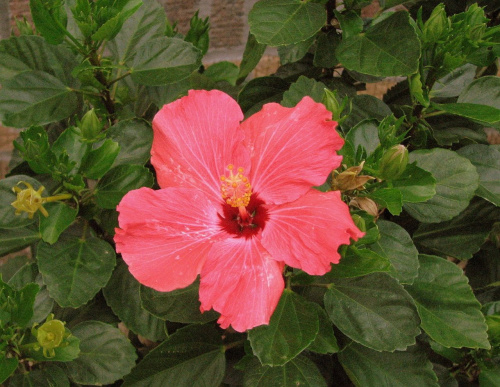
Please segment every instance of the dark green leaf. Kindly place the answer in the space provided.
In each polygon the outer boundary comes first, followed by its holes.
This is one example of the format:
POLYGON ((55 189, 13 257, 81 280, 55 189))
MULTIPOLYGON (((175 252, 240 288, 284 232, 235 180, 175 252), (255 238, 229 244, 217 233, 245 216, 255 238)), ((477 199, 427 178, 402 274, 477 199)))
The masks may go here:
POLYGON ((420 333, 419 326, 419 319, 412 300, 408 293, 404 289, 394 278, 382 273, 375 273, 362 277, 343 279, 336 279, 333 285, 325 294, 325 308, 331 320, 342 332, 353 340, 367 347, 380 351, 386 351, 403 350, 409 346, 415 344, 415 337, 420 333))
POLYGON ((28 352, 29 357, 37 361, 64 362, 71 362, 79 356, 80 352, 80 340, 76 337, 72 335, 64 339, 62 345, 54 349, 54 357, 46 357, 42 349, 35 350, 31 347, 28 352))
POLYGON ((100 26, 96 32, 92 35, 92 39, 96 41, 106 40, 110 40, 114 38, 122 28, 124 23, 131 15, 135 13, 142 4, 142 0, 135 0, 125 2, 126 6, 114 16, 108 19, 105 23, 100 26))
POLYGON ((409 234, 402 227, 395 223, 382 220, 377 221, 380 235, 380 239, 375 243, 368 247, 380 255, 388 259, 392 265, 392 269, 389 274, 395 278, 401 283, 412 283, 418 274, 419 261, 418 260, 418 252, 409 234))
POLYGON ((46 217, 40 217, 40 232, 43 240, 50 244, 56 243, 60 235, 64 230, 68 228, 75 219, 77 214, 77 210, 61 202, 54 202, 52 203, 48 203, 44 206, 50 216, 46 217))
POLYGON ((208 77, 215 82, 225 81, 231 84, 231 85, 235 85, 238 77, 239 69, 234 63, 226 61, 222 61, 211 65, 204 71, 203 75, 208 77))
MULTIPOLYGON (((16 228, 26 226, 36 221, 37 217, 36 216, 32 219, 28 219, 28 214, 24 212, 18 215, 15 214, 15 208, 10 204, 16 200, 17 196, 15 192, 13 192, 12 188, 22 181, 30 184, 35 190, 39 189, 41 185, 39 182, 31 177, 24 175, 14 175, 0 180, 0 228, 16 228)), ((24 189, 27 187, 23 184, 19 184, 19 189, 24 189)), ((42 196, 46 196, 46 192, 42 192, 42 196)), ((0 250, 4 250, 1 247, 0 250)))
POLYGON ((190 387, 196 386, 211 387, 219 387, 225 374, 225 357, 220 333, 211 326, 203 325, 189 325, 177 331, 144 358, 125 379, 124 387, 152 385, 161 386, 190 387))
POLYGON ((339 351, 339 347, 334 333, 332 324, 326 312, 322 307, 315 303, 311 303, 317 311, 319 319, 319 329, 318 333, 316 337, 307 350, 322 354, 335 353, 339 351))
POLYGON ((472 82, 461 92, 457 102, 462 103, 467 103, 484 105, 499 109, 500 109, 500 97, 497 91, 500 86, 500 78, 497 76, 485 76, 477 79, 472 82))
POLYGON ((376 272, 387 272, 391 270, 391 262, 386 257, 382 256, 371 250, 367 249, 359 249, 355 247, 349 247, 345 255, 338 264, 332 266, 332 270, 325 276, 328 278, 348 278, 357 277, 376 272))
POLYGON ((140 47, 150 40, 163 36, 166 29, 166 17, 164 8, 157 1, 151 0, 143 0, 143 4, 123 25, 123 27, 113 40, 109 41, 107 46, 113 54, 117 61, 121 63, 128 63, 134 58, 139 47, 140 47))
POLYGON ((458 154, 465 157, 470 160, 475 167, 479 175, 479 186, 476 192, 477 195, 493 203, 497 206, 500 206, 500 151, 491 146, 478 144, 472 144, 458 150, 458 154))
POLYGON ((373 25, 364 32, 342 40, 336 51, 336 56, 346 68, 366 74, 378 76, 391 76, 408 75, 417 71, 420 54, 420 43, 413 26, 410 24, 408 12, 396 12, 382 21, 373 25))
POLYGON ((402 210, 403 201, 402 194, 398 189, 394 188, 382 188, 375 191, 368 196, 383 207, 384 207, 393 215, 399 215, 402 210))
POLYGON ((315 67, 331 68, 337 65, 339 61, 335 55, 335 51, 341 40, 341 37, 334 31, 330 31, 328 34, 320 33, 317 39, 316 49, 313 62, 315 67))
POLYGON ((442 104, 432 103, 432 106, 437 109, 444 112, 468 118, 481 123, 484 125, 492 125, 496 126, 500 124, 500 109, 490 106, 473 103, 450 103, 442 104))
POLYGON ((294 44, 308 39, 321 29, 325 22, 325 10, 321 4, 310 2, 304 2, 297 0, 261 0, 254 5, 248 16, 248 22, 250 26, 250 31, 256 38, 259 43, 274 46, 294 44))
POLYGON ((174 83, 186 78, 201 65, 201 52, 191 44, 180 39, 174 38, 163 37, 155 39, 149 41, 139 48, 133 62, 132 73, 132 78, 136 83, 152 86, 156 86, 174 83))
POLYGON ((500 383, 500 371, 499 367, 495 367, 497 368, 489 369, 482 369, 479 375, 479 385, 482 387, 497 387, 500 383))
POLYGON ((271 317, 269 324, 256 327, 249 331, 248 336, 254 353, 263 365, 267 365, 276 366, 283 365, 295 357, 311 344, 316 337, 319 331, 319 318, 317 312, 311 303, 292 291, 285 289, 276 308, 271 317))
POLYGON ((421 222, 432 223, 436 223, 449 220, 457 215, 467 207, 477 188, 479 181, 479 177, 474 166, 465 158, 452 151, 438 148, 423 150, 410 152, 410 162, 417 161, 417 166, 431 173, 436 180, 436 195, 426 202, 420 203, 405 203, 404 209, 413 217, 421 222))
POLYGON ((152 341, 158 341, 165 338, 165 322, 152 315, 141 306, 140 287, 140 283, 129 273, 127 265, 124 262, 118 265, 103 292, 107 302, 114 312, 126 326, 134 332, 143 336, 152 341))
POLYGON ((469 206, 460 214, 451 220, 434 224, 421 223, 419 227, 415 232, 413 236, 416 243, 434 252, 444 256, 449 256, 461 259, 469 259, 477 252, 487 239, 492 229, 494 223, 500 219, 500 208, 496 207, 484 200, 473 200, 469 206))
POLYGON ((411 347, 403 352, 378 352, 362 346, 356 343, 350 343, 339 355, 339 359, 343 367, 353 383, 358 387, 366 386, 407 387, 438 386, 437 378, 433 371, 432 366, 424 351, 417 347, 411 347))
POLYGON ((31 245, 41 239, 40 232, 36 228, 30 227, 20 227, 22 228, 8 229, 0 229, 0 256, 13 252, 21 250, 26 247, 31 245))
POLYGON ((454 264, 442 258, 425 255, 420 255, 420 263, 419 274, 412 285, 407 286, 408 291, 414 299, 421 321, 421 326, 432 339, 446 347, 490 348, 487 335, 487 326, 480 310, 480 305, 474 295, 466 277, 461 269, 454 264))
POLYGON ((240 92, 237 99, 243 111, 248 117, 261 109, 264 104, 271 102, 279 102, 282 100, 284 92, 289 88, 289 83, 281 78, 275 77, 259 77, 248 82, 240 92))
POLYGON ((134 365, 137 357, 133 346, 118 329, 104 323, 96 321, 86 321, 77 325, 72 329, 73 335, 77 337, 80 341, 80 356, 72 362, 63 364, 67 374, 73 382, 81 384, 90 384, 92 385, 109 384, 121 379, 124 375, 128 374, 134 365))
POLYGON ((51 44, 59 44, 63 42, 66 30, 62 22, 66 17, 63 3, 48 3, 41 0, 29 0, 30 5, 31 15, 37 31, 51 44))
POLYGON ((321 82, 319 82, 301 75, 296 82, 293 83, 288 90, 284 92, 283 96, 283 100, 281 101, 281 105, 287 107, 293 107, 297 105, 305 96, 309 96, 316 102, 321 103, 323 98, 324 92, 326 85, 321 82))
POLYGON ((355 154, 359 146, 363 147, 365 150, 368 157, 380 144, 378 136, 378 123, 374 120, 363 120, 351 129, 346 136, 346 141, 352 144, 353 150, 355 154))
POLYGON ((2 383, 16 370, 19 363, 17 359, 18 358, 8 358, 4 356, 0 359, 0 383, 2 383))
POLYGON ((305 40, 294 44, 283 46, 278 47, 278 52, 280 59, 282 65, 295 62, 303 58, 307 53, 309 49, 312 45, 314 43, 315 37, 313 36, 305 40))
POLYGON ((15 375, 9 382, 9 387, 70 387, 70 382, 62 369, 55 365, 51 365, 42 369, 36 369, 26 373, 15 375))
MULTIPOLYGON (((0 279, 0 287, 2 299, 6 298, 9 299, 9 303, 3 303, 3 310, 6 311, 10 314, 10 321, 12 324, 22 328, 28 327, 33 315, 34 301, 35 303, 36 296, 40 289, 38 285, 34 283, 30 283, 19 290, 16 290, 6 284, 0 279)), ((4 325, 3 321, 1 325, 4 325)))
POLYGON ((300 355, 282 366, 276 366, 274 367, 261 365, 258 359, 253 359, 245 366, 244 381, 244 387, 294 387, 298 386, 305 387, 326 387, 327 385, 323 377, 314 362, 302 355, 300 355))
POLYGON ((52 245, 42 242, 38 244, 37 257, 39 268, 51 296, 56 300, 58 304, 64 307, 68 306, 76 308, 88 302, 108 281, 115 265, 115 253, 112 247, 102 239, 90 236, 85 239, 70 235, 63 234, 56 243, 52 245))
POLYGON ((74 166, 68 172, 77 172, 89 146, 81 141, 81 135, 74 127, 70 127, 63 132, 52 145, 51 149, 56 156, 60 159, 64 156, 68 156, 68 163, 74 163, 74 166))
POLYGON ((356 11, 352 11, 342 12, 334 11, 336 17, 340 24, 340 27, 342 31, 342 38, 346 39, 352 36, 359 34, 363 31, 363 20, 356 11))
POLYGON ((22 72, 1 86, 4 86, 0 92, 0 117, 5 125, 21 128, 33 125, 40 125, 58 121, 68 117, 74 112, 77 106, 77 96, 66 86, 59 80, 53 76, 47 73, 39 71, 22 72))
POLYGON ((386 117, 390 116, 392 112, 389 107, 382 100, 370 95, 356 95, 351 101, 351 110, 342 124, 342 128, 351 128, 358 124, 364 120, 376 120, 381 121, 386 117))
POLYGON ((98 179, 105 175, 113 164, 120 151, 120 145, 113 140, 107 139, 98 148, 91 151, 87 154, 82 163, 80 170, 81 173, 85 176, 92 179, 98 179))
POLYGON ((112 169, 98 182, 95 193, 97 204, 101 207, 107 209, 114 209, 118 204, 122 198, 128 191, 145 186, 150 187, 153 185, 153 177, 150 171, 145 167, 137 165, 130 165, 126 164, 115 167, 112 169))
POLYGON ((259 43, 251 33, 249 33, 245 48, 240 66, 237 82, 238 85, 243 82, 248 75, 256 66, 259 62, 263 55, 267 46, 259 43))
POLYGON ((392 181, 393 187, 399 190, 402 195, 403 202, 412 202, 410 203, 424 202, 433 197, 436 193, 436 181, 430 172, 418 167, 414 164, 408 164, 402 175, 397 179, 392 181))
POLYGON ((449 98, 458 96, 463 91, 466 86, 472 82, 476 74, 476 66, 470 64, 466 64, 454 70, 444 77, 436 81, 430 93, 430 97, 435 98, 449 98))
POLYGON ((196 282, 185 288, 176 290, 169 292, 159 292, 145 286, 141 286, 140 293, 143 307, 150 313, 158 318, 174 322, 185 323, 201 323, 211 321, 217 318, 218 314, 213 311, 200 312, 200 305, 198 293, 199 291, 199 283, 196 282))
POLYGON ((120 146, 120 152, 114 162, 113 166, 128 164, 144 165, 149 160, 153 137, 153 133, 150 125, 144 121, 140 120, 122 120, 108 129, 106 132, 107 137, 117 142, 120 146))

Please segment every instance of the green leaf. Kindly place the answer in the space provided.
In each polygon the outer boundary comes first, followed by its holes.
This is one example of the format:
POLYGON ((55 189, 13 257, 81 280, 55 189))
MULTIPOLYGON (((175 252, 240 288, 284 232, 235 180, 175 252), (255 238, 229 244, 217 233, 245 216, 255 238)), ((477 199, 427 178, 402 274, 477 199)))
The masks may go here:
POLYGON ((362 346, 356 343, 350 343, 339 355, 339 359, 344 369, 355 386, 419 387, 424 386, 438 386, 437 378, 432 369, 432 363, 428 360, 424 351, 418 347, 414 346, 409 348, 403 352, 378 352, 362 346))
POLYGON ((411 284, 418 274, 419 261, 418 258, 418 252, 409 234, 402 227, 395 223, 383 220, 379 220, 377 224, 381 238, 375 243, 369 246, 369 248, 383 257, 387 258, 392 263, 392 270, 388 273, 395 278, 401 283, 407 284, 411 284))
POLYGON ((248 336, 254 353, 263 365, 267 365, 276 366, 283 365, 298 355, 313 342, 319 331, 319 318, 316 310, 311 303, 292 291, 285 289, 275 310, 272 315, 268 325, 257 326, 248 332, 248 336))
POLYGON ((164 8, 157 1, 151 0, 143 0, 143 4, 125 23, 114 39, 108 42, 106 47, 111 51, 117 62, 122 63, 128 63, 132 61, 135 56, 138 49, 148 41, 164 36, 166 28, 166 17, 164 8))
POLYGON ((457 151, 458 154, 465 157, 471 161, 479 175, 479 186, 476 192, 477 195, 493 203, 497 206, 500 206, 500 151, 489 145, 474 144, 463 147, 457 151))
POLYGON ((111 307, 113 311, 125 324, 130 329, 135 333, 145 337, 150 340, 155 341, 159 341, 165 338, 165 322, 152 315, 141 306, 140 290, 141 286, 139 282, 129 273, 126 263, 121 263, 116 268, 110 280, 103 291, 107 304, 111 307))
POLYGON ((70 382, 62 369, 54 364, 40 369, 36 369, 26 373, 14 375, 9 382, 9 387, 55 387, 53 386, 62 387, 70 387, 70 382))
POLYGON ((305 40, 294 44, 283 46, 278 46, 278 54, 280 58, 280 61, 282 65, 295 62, 300 60, 307 54, 309 49, 315 41, 315 35, 305 40))
POLYGON ((22 72, 28 72, 32 70, 39 70, 50 74, 57 78, 65 84, 73 87, 77 81, 71 76, 71 71, 77 64, 75 57, 70 50, 61 45, 57 46, 50 45, 42 37, 33 35, 14 37, 0 41, 0 82, 5 82, 22 72))
POLYGON ((0 293, 2 304, 2 312, 5 312, 9 316, 6 321, 2 317, 2 326, 9 322, 16 326, 23 328, 28 327, 33 314, 34 303, 36 298, 36 296, 40 289, 38 285, 34 283, 30 283, 18 290, 16 290, 2 281, 0 277, 0 293))
POLYGON ((357 124, 347 133, 346 137, 346 141, 353 145, 352 146, 355 154, 359 146, 363 147, 365 149, 367 156, 373 153, 376 148, 380 145, 378 134, 378 123, 374 120, 363 120, 357 124))
POLYGON ((326 312, 322 307, 315 303, 313 303, 315 309, 317 310, 319 319, 319 329, 318 333, 316 337, 307 350, 322 354, 335 353, 339 352, 339 346, 336 338, 334 333, 332 324, 326 312))
POLYGON ((251 80, 245 85, 238 95, 237 101, 247 117, 259 111, 264 104, 271 102, 279 102, 282 100, 284 93, 290 86, 288 82, 278 77, 260 77, 251 80))
POLYGON ((339 61, 336 56, 335 53, 337 46, 340 44, 341 38, 335 31, 331 31, 326 34, 322 33, 318 34, 316 49, 314 56, 313 62, 314 66, 322 68, 331 68, 337 65, 339 61))
POLYGON ((66 86, 59 80, 53 76, 47 73, 39 71, 22 72, 9 81, 4 83, 0 95, 0 117, 4 125, 20 128, 35 125, 42 125, 58 121, 66 118, 74 112, 77 106, 77 96, 66 86))
POLYGON ((326 387, 327 385, 321 373, 318 369, 315 363, 305 356, 299 355, 282 366, 270 367, 272 366, 261 365, 258 359, 252 359, 245 368, 243 385, 246 387, 294 387, 298 386, 309 387, 326 387))
POLYGON ((153 132, 150 125, 145 121, 133 119, 135 120, 122 120, 108 129, 106 132, 106 136, 119 144, 120 148, 120 152, 114 162, 113 166, 128 164, 144 165, 149 160, 153 137, 153 132))
POLYGON ((164 85, 180 81, 188 77, 191 73, 199 68, 201 64, 201 52, 191 44, 180 39, 174 38, 163 37, 151 40, 139 47, 133 62, 132 70, 132 79, 136 82, 143 85, 156 86, 164 85))
POLYGON ((238 78, 236 83, 239 84, 243 82, 251 71, 256 67, 263 55, 267 46, 259 43, 251 33, 249 33, 239 70, 238 78))
POLYGON ((407 291, 411 294, 415 302, 421 321, 421 326, 432 339, 446 347, 458 348, 462 347, 490 349, 490 345, 487 337, 485 320, 480 310, 480 305, 474 295, 466 277, 461 269, 454 264, 442 258, 426 255, 421 255, 419 273, 413 284, 406 287, 407 291))
POLYGON ((109 40, 113 39, 123 27, 123 23, 133 14, 137 11, 137 10, 142 4, 142 0, 135 0, 133 1, 127 1, 124 9, 119 12, 114 16, 108 19, 105 23, 100 26, 96 32, 92 35, 92 39, 96 41, 109 40))
POLYGON ((352 36, 359 34, 363 31, 363 19, 359 16, 357 12, 353 11, 349 11, 341 13, 341 12, 335 10, 334 12, 337 19, 339 21, 343 39, 346 39, 352 36))
POLYGON ((140 295, 142 303, 142 307, 150 313, 158 318, 173 322, 186 323, 202 323, 215 320, 218 315, 215 311, 200 312, 199 291, 199 281, 196 282, 184 288, 168 292, 160 292, 148 287, 141 286, 140 291, 140 295))
POLYGON ((149 353, 125 378, 124 387, 152 385, 161 386, 192 387, 194 386, 219 387, 225 374, 225 357, 220 333, 214 327, 205 325, 190 325, 178 330, 160 345, 149 353))
POLYGON ((403 201, 402 194, 398 189, 392 188, 381 188, 371 193, 369 196, 372 199, 383 207, 387 208, 388 211, 393 215, 399 215, 402 210, 403 201))
POLYGON ((391 270, 391 263, 387 258, 369 249, 359 249, 353 246, 349 246, 345 255, 338 264, 332 266, 332 268, 330 272, 326 274, 326 278, 351 278, 365 275, 376 272, 387 272, 391 270))
POLYGON ((500 78, 497 76, 485 76, 477 79, 472 82, 465 88, 461 92, 457 102, 462 103, 467 103, 484 105, 499 109, 500 109, 500 97, 497 91, 500 86, 500 78))
POLYGON ((41 239, 40 232, 36 228, 30 227, 19 227, 21 228, 9 229, 0 229, 0 256, 13 252, 21 250, 26 247, 31 245, 41 239))
POLYGON ((0 359, 0 383, 2 383, 9 378, 10 375, 16 370, 19 363, 19 361, 15 358, 8 358, 4 356, 0 359))
POLYGON ((476 74, 476 69, 477 67, 471 64, 466 64, 452 71, 452 72, 436 81, 430 92, 430 98, 446 98, 457 97, 464 90, 466 86, 472 82, 476 74))
POLYGON ((364 120, 376 120, 381 121, 392 114, 392 112, 388 105, 376 97, 369 95, 357 95, 351 99, 351 110, 342 124, 342 128, 350 128, 355 126, 364 120))
POLYGON ((203 75, 208 77, 215 82, 225 81, 234 86, 237 80, 239 72, 239 68, 234 63, 226 61, 222 61, 213 64, 208 67, 203 73, 203 75))
POLYGON ((411 152, 409 156, 411 162, 417 161, 417 166, 431 173, 436 180, 436 195, 426 202, 420 203, 405 203, 404 208, 412 217, 422 222, 429 223, 436 223, 452 219, 467 207, 478 186, 479 178, 475 168, 468 159, 459 155, 455 152, 449 150, 438 148, 430 149, 411 152))
POLYGON ((336 56, 347 69, 375 76, 393 76, 408 75, 417 71, 420 54, 420 43, 414 28, 411 24, 408 12, 396 12, 380 22, 373 25, 364 32, 342 40, 336 51, 336 56))
POLYGON ((500 124, 500 109, 490 106, 473 103, 448 103, 444 104, 430 103, 434 108, 444 112, 468 118, 488 126, 492 125, 496 126, 500 124))
POLYGON ((47 3, 42 0, 29 0, 30 5, 31 15, 37 31, 51 44, 59 44, 63 42, 65 36, 66 30, 62 22, 66 17, 63 3, 47 3))
POLYGON ((297 105, 305 96, 309 96, 316 102, 321 103, 323 98, 324 92, 326 85, 321 82, 319 82, 301 75, 296 82, 292 83, 292 84, 288 90, 284 92, 282 102, 281 100, 281 105, 287 107, 293 107, 297 105))
POLYGON ((39 227, 42 239, 46 242, 50 244, 56 243, 61 233, 70 226, 75 219, 77 214, 77 209, 71 207, 61 202, 54 202, 52 203, 48 203, 44 206, 50 216, 46 217, 40 217, 40 227, 39 227))
POLYGON ((324 7, 320 4, 309 2, 304 2, 297 0, 262 0, 255 3, 248 16, 248 22, 250 27, 250 31, 259 43, 274 46, 279 46, 293 44, 306 40, 318 32, 323 26, 325 22, 325 12, 324 7))
POLYGON ((116 142, 110 139, 106 139, 98 148, 93 150, 88 153, 82 162, 80 172, 85 176, 92 179, 98 179, 102 177, 106 174, 113 164, 120 151, 120 145, 116 142))
MULTIPOLYGON (((36 221, 37 217, 30 219, 28 217, 28 213, 24 212, 18 215, 15 214, 15 208, 10 204, 17 199, 17 194, 12 189, 14 186, 23 181, 30 184, 35 190, 39 190, 41 183, 31 177, 24 175, 14 175, 0 180, 0 228, 17 228, 29 225, 36 221)), ((19 188, 23 189, 27 187, 20 183, 19 188)), ((41 197, 46 196, 46 192, 43 192, 41 197)), ((3 243, 0 248, 2 251, 3 243)))
POLYGON ((72 332, 80 341, 80 354, 78 358, 71 362, 64 364, 66 373, 73 382, 81 384, 89 384, 93 385, 104 384, 111 384, 128 374, 134 365, 137 357, 135 349, 124 335, 116 328, 104 323, 96 321, 85 321, 73 327, 72 332))
POLYGON ((494 223, 500 219, 500 208, 496 207, 484 200, 473 200, 469 206, 460 214, 449 221, 432 224, 421 223, 413 236, 415 243, 424 247, 435 253, 445 256, 449 256, 461 259, 470 259, 477 252, 486 241, 492 229, 494 223))
POLYGON ((97 184, 95 192, 97 203, 101 208, 110 209, 114 209, 118 204, 124 195, 129 191, 133 189, 137 189, 144 186, 151 187, 153 184, 153 177, 150 171, 145 167, 137 165, 130 165, 126 164, 115 167, 110 170, 106 174, 97 184))
POLYGON ((424 202, 432 198, 436 193, 436 181, 430 172, 424 170, 424 169, 417 167, 415 163, 408 164, 402 175, 397 179, 392 181, 393 187, 401 192, 402 196, 403 202, 412 202, 410 203, 424 202))
POLYGON ((344 334, 360 344, 378 351, 387 351, 402 350, 411 345, 415 344, 415 337, 420 333, 419 326, 419 319, 412 300, 408 293, 404 289, 394 278, 382 273, 376 273, 361 277, 336 280, 324 295, 325 308, 331 320, 344 334))
POLYGON ((74 127, 70 127, 65 130, 61 134, 52 145, 51 149, 56 156, 60 159, 67 156, 68 158, 68 164, 74 163, 74 167, 70 169, 69 173, 75 173, 77 172, 84 157, 88 149, 88 144, 81 142, 81 135, 74 127))
MULTIPOLYGON (((36 352, 32 347, 28 352, 29 357, 37 361, 50 362, 70 362, 74 360, 79 356, 80 352, 80 341, 76 336, 71 335, 63 340, 63 345, 53 349, 55 353, 53 357, 46 357, 40 347, 36 352)), ((69 330, 65 330, 70 334, 69 330)))
POLYGON ((58 241, 53 245, 43 242, 39 243, 37 249, 37 258, 40 272, 51 296, 60 306, 77 308, 92 299, 95 295, 108 281, 115 265, 115 251, 107 242, 99 238, 91 236, 84 239, 76 236, 62 234, 58 241))
POLYGON ((493 369, 481 369, 481 371, 479 375, 479 385, 482 387, 495 387, 499 385, 500 383, 500 369, 497 367, 493 369))

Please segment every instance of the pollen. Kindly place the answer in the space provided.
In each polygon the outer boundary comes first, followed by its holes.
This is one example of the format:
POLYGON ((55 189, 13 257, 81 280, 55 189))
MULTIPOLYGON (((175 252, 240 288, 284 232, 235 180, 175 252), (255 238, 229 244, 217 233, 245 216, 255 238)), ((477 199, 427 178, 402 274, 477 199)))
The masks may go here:
POLYGON ((225 201, 225 202, 233 207, 246 207, 250 201, 250 198, 252 194, 252 188, 247 177, 243 174, 245 169, 241 167, 235 169, 234 165, 231 164, 226 167, 229 172, 229 176, 221 176, 221 191, 222 197, 225 201))

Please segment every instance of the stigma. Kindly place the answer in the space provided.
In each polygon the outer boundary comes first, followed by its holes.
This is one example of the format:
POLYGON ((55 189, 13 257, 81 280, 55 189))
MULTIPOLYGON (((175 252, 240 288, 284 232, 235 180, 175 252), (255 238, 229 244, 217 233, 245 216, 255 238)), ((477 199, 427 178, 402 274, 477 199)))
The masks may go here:
POLYGON ((221 191, 222 197, 226 203, 233 207, 244 208, 249 204, 252 193, 251 185, 247 177, 243 174, 244 170, 241 166, 235 170, 234 166, 231 164, 226 167, 229 172, 229 176, 225 175, 221 176, 221 191))

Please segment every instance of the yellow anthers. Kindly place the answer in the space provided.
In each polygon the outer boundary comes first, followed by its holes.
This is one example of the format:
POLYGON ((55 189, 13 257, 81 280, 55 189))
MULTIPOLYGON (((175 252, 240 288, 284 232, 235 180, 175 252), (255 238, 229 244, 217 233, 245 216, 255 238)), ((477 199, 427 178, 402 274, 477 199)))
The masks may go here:
POLYGON ((17 199, 10 204, 16 209, 15 214, 19 215, 23 212, 28 213, 28 217, 32 219, 34 215, 38 210, 46 217, 49 215, 47 211, 43 206, 44 203, 62 200, 71 198, 72 194, 63 194, 47 197, 42 197, 41 195, 45 188, 42 186, 36 191, 29 182, 21 181, 11 189, 17 194, 17 199), (21 183, 25 185, 26 189, 21 189, 18 185, 21 183))
POLYGON ((247 177, 243 175, 244 168, 240 167, 236 169, 236 173, 233 172, 235 167, 231 164, 226 167, 229 172, 229 176, 221 176, 221 194, 226 203, 234 207, 246 207, 250 201, 250 198, 252 194, 252 189, 247 177))

